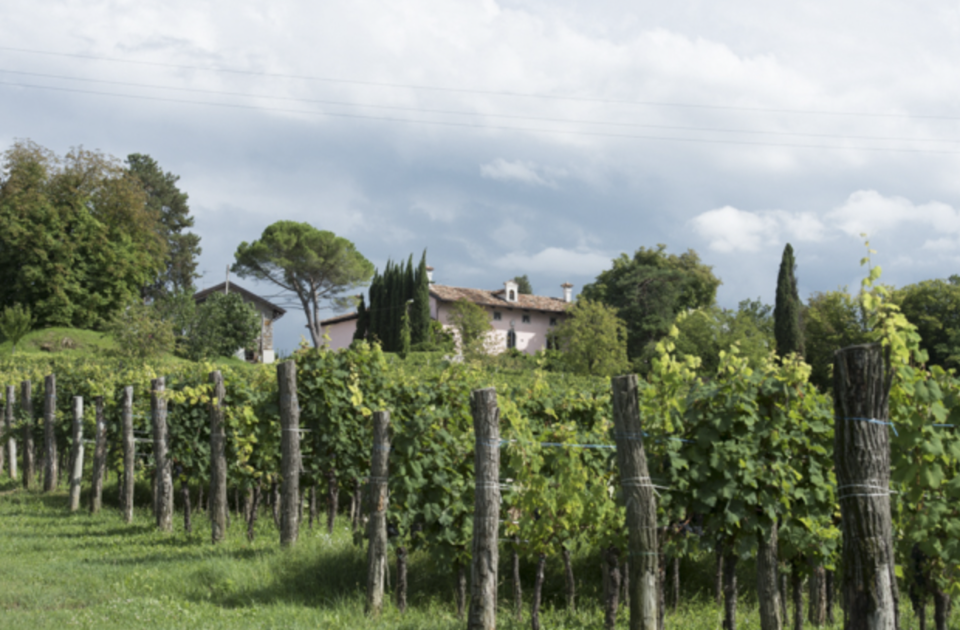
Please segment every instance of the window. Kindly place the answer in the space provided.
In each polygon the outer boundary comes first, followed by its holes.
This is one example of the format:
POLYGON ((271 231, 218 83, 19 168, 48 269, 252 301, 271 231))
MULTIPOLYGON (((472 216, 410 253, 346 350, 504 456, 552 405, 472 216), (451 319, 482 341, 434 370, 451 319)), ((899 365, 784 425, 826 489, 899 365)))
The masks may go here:
POLYGON ((516 296, 515 291, 511 289, 508 294, 508 301, 512 302, 516 301, 516 296))
POLYGON ((552 318, 554 317, 550 318, 549 323, 550 326, 556 326, 557 324, 557 318, 552 318))
POLYGON ((516 348, 516 335, 515 331, 511 330, 507 332, 507 348, 512 349, 516 348))
POLYGON ((498 311, 494 311, 493 314, 493 320, 498 321, 500 321, 502 317, 500 312, 498 311))
POLYGON ((522 318, 522 323, 529 324, 531 320, 529 315, 523 315, 522 318))

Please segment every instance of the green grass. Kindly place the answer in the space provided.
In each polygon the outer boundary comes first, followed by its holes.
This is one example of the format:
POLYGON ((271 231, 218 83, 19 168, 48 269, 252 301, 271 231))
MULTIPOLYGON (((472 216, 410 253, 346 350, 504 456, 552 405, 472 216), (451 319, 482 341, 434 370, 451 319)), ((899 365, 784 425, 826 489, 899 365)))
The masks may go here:
MULTIPOLYGON (((365 593, 365 553, 354 545, 346 521, 340 521, 332 537, 322 528, 303 529, 295 549, 280 550, 276 529, 267 511, 260 517, 256 542, 247 544, 240 521, 234 520, 223 545, 209 544, 209 524, 202 514, 194 517, 194 535, 182 533, 182 520, 176 522, 175 534, 159 534, 146 510, 138 510, 133 524, 125 525, 113 505, 94 517, 85 511, 70 515, 64 491, 46 495, 25 491, 0 474, 0 628, 307 628, 462 629, 466 624, 456 618, 449 570, 424 554, 413 554, 410 565, 410 609, 403 616, 389 603, 379 620, 368 619, 363 612, 365 593)), ((548 629, 603 628, 599 600, 599 570, 595 557, 579 556, 574 567, 578 576, 578 612, 569 614, 564 607, 560 563, 549 564, 542 624, 548 629)), ((683 563, 685 602, 678 613, 667 613, 667 627, 698 630, 720 628, 719 610, 709 600, 710 560, 683 563)), ((743 563, 740 582, 743 593, 738 618, 740 628, 759 628, 749 563, 743 563)), ((506 570, 501 571, 499 628, 529 628, 529 601, 525 601, 523 622, 514 621, 506 570)), ((528 598, 533 576, 533 565, 522 566, 528 598)), ((903 614, 904 629, 917 627, 911 613, 903 614)), ((627 628, 626 610, 621 610, 618 627, 627 628)), ((116 486, 107 485, 105 499, 116 496, 116 486)))
MULTIPOLYGON (((18 354, 55 354, 64 353, 74 356, 94 356, 116 349, 116 344, 112 337, 101 332, 71 328, 55 327, 30 332, 21 340, 16 349, 18 354)), ((11 341, 0 342, 0 356, 9 356, 13 350, 11 341)))

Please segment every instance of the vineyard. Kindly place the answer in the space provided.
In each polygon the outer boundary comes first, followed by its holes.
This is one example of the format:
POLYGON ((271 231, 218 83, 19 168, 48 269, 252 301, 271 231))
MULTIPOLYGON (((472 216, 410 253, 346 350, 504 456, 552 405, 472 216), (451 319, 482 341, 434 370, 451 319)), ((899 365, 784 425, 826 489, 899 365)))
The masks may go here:
POLYGON ((935 627, 946 629, 951 596, 960 586, 960 437, 960 380, 939 368, 924 368, 908 328, 878 306, 876 327, 886 344, 889 416, 840 413, 838 402, 809 383, 809 367, 798 359, 770 360, 756 370, 733 349, 723 354, 716 373, 702 374, 695 360, 675 357, 670 337, 661 342, 650 373, 642 380, 590 378, 544 372, 514 373, 432 358, 400 361, 361 341, 340 352, 302 350, 278 368, 184 363, 160 368, 99 360, 9 359, 0 366, 4 397, 4 471, 28 488, 70 489, 68 511, 104 509, 103 482, 116 478, 121 512, 129 523, 138 509, 148 507, 160 531, 193 530, 195 511, 210 517, 209 545, 221 544, 228 519, 243 519, 249 541, 275 530, 278 546, 295 547, 305 523, 333 532, 339 509, 347 512, 356 545, 370 548, 367 614, 407 609, 411 584, 426 583, 409 574, 412 555, 426 556, 454 589, 450 609, 473 625, 479 581, 492 571, 493 614, 539 627, 546 567, 562 567, 565 606, 572 611, 581 603, 574 557, 592 556, 603 574, 597 627, 625 624, 632 610, 650 610, 636 576, 653 575, 655 626, 663 627, 681 602, 682 565, 690 558, 713 558, 714 590, 726 628, 737 627, 737 567, 755 562, 762 627, 825 625, 842 616, 839 578, 845 564, 843 502, 862 497, 889 500, 895 565, 891 564, 894 604, 900 616, 924 618, 927 602, 933 602, 935 627), (838 477, 834 431, 889 439, 889 485, 838 477), (496 428, 493 438, 475 433, 482 397, 496 428), (624 475, 632 447, 643 456, 641 472, 624 475), (521 576, 520 564, 536 566, 533 583, 521 576), (622 424, 628 406, 643 428, 622 424), (258 519, 272 520, 276 529, 264 529, 258 519), (640 504, 656 511, 628 513, 640 504), (383 602, 387 580, 392 603, 383 602), (178 503, 182 526, 173 522, 178 503), (493 539, 493 550, 476 541, 493 539))

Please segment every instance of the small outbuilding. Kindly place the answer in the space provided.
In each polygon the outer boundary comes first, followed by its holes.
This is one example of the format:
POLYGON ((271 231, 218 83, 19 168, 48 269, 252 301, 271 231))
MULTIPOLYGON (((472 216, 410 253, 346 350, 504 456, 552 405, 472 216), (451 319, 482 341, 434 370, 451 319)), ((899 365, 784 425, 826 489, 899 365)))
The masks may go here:
POLYGON ((254 348, 244 348, 238 349, 236 356, 249 362, 258 363, 274 363, 276 356, 273 343, 273 323, 279 319, 286 313, 284 309, 238 285, 232 282, 224 282, 214 286, 195 293, 193 297, 196 304, 201 304, 211 295, 215 293, 235 293, 240 295, 245 303, 251 304, 259 315, 261 321, 260 334, 254 344, 254 348))

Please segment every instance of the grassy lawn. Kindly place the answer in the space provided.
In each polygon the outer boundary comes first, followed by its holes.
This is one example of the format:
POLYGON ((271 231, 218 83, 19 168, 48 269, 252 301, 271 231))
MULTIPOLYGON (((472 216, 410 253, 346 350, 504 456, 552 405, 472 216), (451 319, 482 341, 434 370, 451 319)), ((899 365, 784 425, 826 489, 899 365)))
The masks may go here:
MULTIPOLYGON (((214 548, 208 541, 209 524, 202 514, 194 517, 194 535, 184 534, 179 512, 174 535, 156 533, 150 513, 138 510, 134 524, 124 524, 113 505, 96 517, 85 512, 69 515, 65 491, 45 495, 23 490, 0 474, 0 628, 313 628, 458 629, 466 626, 456 618, 450 572, 425 554, 413 554, 410 565, 410 608, 404 616, 389 604, 380 620, 364 617, 365 553, 353 544, 347 521, 341 521, 332 537, 319 527, 301 529, 301 539, 293 550, 281 550, 271 516, 263 512, 254 544, 247 543, 240 521, 234 520, 225 543, 214 548)), ((549 565, 542 622, 544 628, 603 628, 599 596, 600 573, 595 557, 578 557, 578 612, 565 611, 560 563, 549 565)), ((686 602, 679 612, 666 615, 668 628, 720 629, 720 610, 708 601, 711 563, 708 558, 682 567, 686 602)), ((739 628, 760 628, 752 593, 752 563, 744 563, 740 583, 743 595, 738 616, 739 628)), ((529 628, 529 601, 525 602, 523 622, 514 621, 506 568, 501 569, 499 628, 529 628)), ((524 565, 525 597, 529 597, 533 579, 533 565, 524 565)), ((903 628, 917 627, 904 597, 903 628)), ((105 498, 116 497, 116 485, 107 485, 105 498)), ((627 627, 626 611, 621 609, 618 627, 627 627)))

